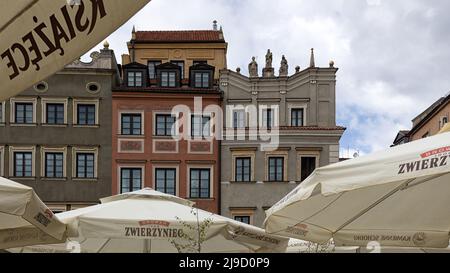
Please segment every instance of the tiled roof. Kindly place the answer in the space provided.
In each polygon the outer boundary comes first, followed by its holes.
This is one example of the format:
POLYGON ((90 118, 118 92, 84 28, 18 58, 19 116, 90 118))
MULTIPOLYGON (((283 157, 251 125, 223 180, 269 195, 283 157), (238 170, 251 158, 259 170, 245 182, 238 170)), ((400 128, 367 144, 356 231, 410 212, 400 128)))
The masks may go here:
POLYGON ((225 42, 222 31, 208 30, 190 30, 188 31, 136 31, 136 41, 147 42, 225 42))

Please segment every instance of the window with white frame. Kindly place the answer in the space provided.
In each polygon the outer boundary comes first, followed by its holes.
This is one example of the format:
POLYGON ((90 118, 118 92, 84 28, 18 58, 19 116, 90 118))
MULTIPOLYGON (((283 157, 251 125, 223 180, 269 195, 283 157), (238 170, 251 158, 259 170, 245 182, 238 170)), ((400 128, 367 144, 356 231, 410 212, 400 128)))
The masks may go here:
POLYGON ((73 160, 73 177, 79 179, 97 179, 98 169, 98 148, 73 148, 72 156, 73 160))
POLYGON ((178 74, 174 71, 163 71, 161 72, 161 76, 160 83, 161 87, 176 87, 176 74, 178 74))
POLYGON ((142 114, 140 113, 122 113, 121 116, 121 134, 124 135, 142 135, 142 114))
POLYGON ((33 152, 29 151, 30 152, 20 151, 15 151, 17 152, 13 152, 13 176, 16 177, 33 177, 33 152))
POLYGON ((4 176, 4 147, 0 146, 0 176, 4 176))
POLYGON ((10 98, 11 106, 11 114, 10 112, 11 123, 21 125, 27 125, 36 124, 36 108, 37 98, 10 98))
POLYGON ((269 108, 270 109, 263 109, 262 112, 262 127, 271 128, 274 126, 274 113, 273 109, 269 108))
POLYGON ((57 148, 41 147, 41 176, 44 178, 61 179, 66 177, 66 162, 67 148, 57 148))
POLYGON ((233 112, 233 128, 237 129, 241 129, 245 128, 246 124, 246 114, 245 110, 236 110, 234 111, 233 112))
POLYGON ((129 87, 142 87, 143 85, 143 72, 133 71, 128 71, 127 74, 128 80, 127 82, 129 87))
POLYGON ((194 72, 194 87, 197 88, 209 88, 210 86, 210 81, 211 73, 209 72, 194 72))
POLYGON ((238 182, 247 182, 251 181, 251 172, 252 174, 251 165, 251 157, 236 157, 235 160, 235 181, 238 182))
POLYGON ((0 102, 0 123, 5 123, 5 104, 4 102, 0 102))
POLYGON ((176 65, 180 67, 181 73, 180 78, 183 79, 184 77, 184 61, 171 61, 171 63, 176 65))
POLYGON ((156 190, 167 194, 176 195, 176 168, 156 168, 155 171, 155 188, 156 190))
POLYGON ((284 181, 284 157, 281 157, 273 156, 268 158, 268 179, 269 181, 280 182, 284 181))
POLYGON ((136 191, 141 189, 142 187, 142 168, 130 168, 122 167, 120 170, 120 193, 124 193, 136 191))
POLYGON ((63 125, 67 124, 67 99, 44 98, 42 98, 42 123, 48 125, 63 125))
POLYGON ((189 177, 190 177, 190 195, 189 193, 190 198, 201 199, 210 198, 210 191, 211 173, 211 169, 207 168, 191 168, 189 177))
POLYGON ((169 114, 156 114, 155 117, 155 135, 158 136, 172 136, 176 135, 175 125, 176 119, 173 115, 169 114))
POLYGON ((291 111, 291 126, 298 127, 304 126, 304 109, 302 108, 292 108, 291 111))
POLYGON ((303 151, 298 153, 298 162, 297 173, 298 179, 302 182, 308 178, 314 171, 315 169, 319 167, 320 152, 310 151, 303 151))
POLYGON ((210 125, 211 118, 210 116, 198 115, 192 115, 191 118, 191 136, 196 137, 207 137, 211 136, 211 123, 210 125))
POLYGON ((45 161, 45 170, 44 174, 46 178, 63 178, 64 176, 64 153, 58 152, 46 152, 44 157, 45 161))
POLYGON ((148 61, 148 67, 149 75, 149 79, 156 79, 157 74, 156 73, 156 66, 160 65, 161 63, 161 61, 157 61, 151 60, 152 61, 148 61))
POLYGON ((99 125, 99 104, 98 100, 74 100, 74 124, 80 126, 95 126, 99 125))

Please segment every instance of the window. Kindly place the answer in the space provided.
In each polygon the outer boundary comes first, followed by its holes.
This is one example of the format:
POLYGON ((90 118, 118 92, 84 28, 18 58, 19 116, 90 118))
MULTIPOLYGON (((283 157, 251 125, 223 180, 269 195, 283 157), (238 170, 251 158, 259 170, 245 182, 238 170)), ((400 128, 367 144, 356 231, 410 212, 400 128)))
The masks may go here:
POLYGON ((32 172, 33 166, 32 157, 33 153, 31 152, 14 152, 14 177, 32 177, 33 175, 33 170, 32 172))
POLYGON ((282 157, 270 157, 269 160, 269 172, 268 177, 269 181, 273 181, 278 182, 284 181, 284 158, 282 157))
POLYGON ((247 182, 251 181, 251 158, 249 157, 242 157, 240 158, 236 158, 235 167, 236 165, 235 176, 235 181, 238 182, 247 182))
POLYGON ((210 117, 206 116, 200 116, 192 115, 191 120, 191 136, 198 137, 208 137, 211 135, 210 128, 210 117))
POLYGON ((0 176, 4 176, 4 147, 1 147, 0 145, 0 176))
POLYGON ((142 87, 143 85, 143 73, 141 72, 133 72, 129 71, 131 72, 127 72, 128 78, 128 86, 131 87, 142 87))
POLYGON ((45 177, 48 178, 63 178, 64 174, 63 168, 64 164, 64 154, 62 153, 45 153, 45 177))
POLYGON ((160 85, 163 87, 176 87, 176 72, 172 72, 165 71, 161 72, 161 80, 160 85))
POLYGON ((142 169, 140 168, 123 168, 121 169, 120 188, 121 186, 120 192, 123 193, 131 192, 139 190, 142 188, 142 169))
MULTIPOLYGON (((445 117, 441 117, 440 126, 440 128, 444 127, 448 122, 448 117, 444 116, 445 117)), ((1 118, 0 121, 1 123, 1 118)))
POLYGON ((77 107, 77 124, 80 125, 95 125, 96 123, 96 105, 92 104, 78 104, 77 107))
POLYGON ((4 103, 2 102, 0 102, 0 123, 4 123, 4 103))
POLYGON ((207 64, 207 61, 205 60, 194 60, 193 63, 194 66, 200 64, 207 64))
POLYGON ((234 220, 247 224, 250 224, 250 216, 248 216, 236 215, 235 217, 234 215, 234 220))
POLYGON ((310 157, 305 156, 301 157, 301 181, 303 181, 311 175, 316 168, 316 162, 317 158, 315 157, 310 157))
POLYGON ((210 169, 190 169, 190 198, 210 198, 210 169))
POLYGON ((64 104, 59 104, 47 103, 46 106, 46 124, 59 125, 64 124, 65 120, 65 109, 64 104))
POLYGON ((194 87, 197 88, 209 88, 210 86, 210 73, 208 72, 195 72, 194 75, 194 87))
POLYGON ((95 178, 95 154, 93 153, 77 153, 76 156, 76 177, 79 178, 95 178))
POLYGON ((233 127, 236 129, 240 129, 245 128, 246 118, 245 119, 246 113, 244 110, 238 110, 233 112, 233 127))
POLYGON ((149 61, 148 63, 149 79, 156 79, 156 66, 160 65, 161 63, 161 61, 149 61))
POLYGON ((156 190, 167 194, 176 195, 176 169, 167 169, 157 168, 159 169, 155 169, 155 174, 156 180, 155 184, 156 186, 156 190))
POLYGON ((271 109, 264 109, 262 113, 262 126, 264 127, 271 128, 273 125, 273 110, 271 109))
POLYGON ((292 109, 291 112, 291 126, 300 127, 300 126, 304 126, 304 109, 292 109))
POLYGON ((142 128, 141 118, 141 114, 122 114, 121 117, 121 134, 124 135, 141 135, 142 133, 141 126, 142 128))
POLYGON ((174 125, 175 121, 175 117, 169 114, 157 114, 156 117, 156 135, 159 136, 170 136, 175 135, 175 127, 174 125))
POLYGON ((180 67, 181 75, 180 79, 181 78, 182 80, 184 77, 184 61, 171 61, 171 63, 176 65, 180 67))
POLYGON ((33 103, 15 103, 15 123, 22 124, 32 124, 33 122, 33 111, 34 113, 33 107, 33 103))

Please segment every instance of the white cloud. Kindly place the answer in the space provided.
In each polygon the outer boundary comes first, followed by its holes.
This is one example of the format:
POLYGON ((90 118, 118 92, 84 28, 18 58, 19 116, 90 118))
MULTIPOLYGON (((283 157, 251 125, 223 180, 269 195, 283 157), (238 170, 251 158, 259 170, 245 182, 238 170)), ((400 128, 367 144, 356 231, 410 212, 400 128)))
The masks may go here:
POLYGON ((278 65, 282 54, 286 55, 292 73, 298 64, 303 68, 308 65, 310 48, 316 48, 316 65, 327 66, 331 58, 340 69, 337 76, 337 108, 340 124, 348 127, 342 146, 355 148, 367 153, 389 147, 399 129, 408 129, 413 118, 450 89, 449 67, 450 17, 446 14, 450 7, 450 0, 425 1, 421 0, 399 0, 393 1, 371 0, 324 0, 320 1, 304 0, 251 0, 154 0, 108 39, 119 60, 122 53, 126 53, 126 43, 130 38, 133 25, 139 30, 190 29, 211 29, 214 18, 224 27, 225 37, 229 43, 228 65, 231 70, 240 67, 245 74, 252 56, 257 56, 261 67, 264 62, 264 55, 269 47, 274 53, 274 66, 278 65))

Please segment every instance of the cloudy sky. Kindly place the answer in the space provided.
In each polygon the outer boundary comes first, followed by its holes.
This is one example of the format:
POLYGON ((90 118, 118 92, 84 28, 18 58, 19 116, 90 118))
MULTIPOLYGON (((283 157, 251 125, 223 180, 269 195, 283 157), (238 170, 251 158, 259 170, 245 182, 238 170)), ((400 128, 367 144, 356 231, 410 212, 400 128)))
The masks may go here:
POLYGON ((309 48, 315 48, 317 66, 327 67, 330 60, 334 60, 339 69, 337 77, 337 110, 338 124, 348 128, 341 142, 341 156, 352 156, 356 149, 365 154, 389 147, 399 129, 410 129, 412 119, 435 101, 450 91, 450 15, 450 1, 445 0, 253 0, 154 0, 108 39, 118 58, 127 51, 125 42, 130 39, 133 25, 139 30, 161 30, 212 29, 212 22, 215 18, 223 28, 226 40, 229 44, 228 68, 234 69, 240 66, 245 73, 252 56, 256 56, 259 63, 264 64, 264 55, 269 47, 274 53, 274 64, 278 65, 282 54, 287 56, 291 74, 297 64, 304 68, 309 64, 309 48))

